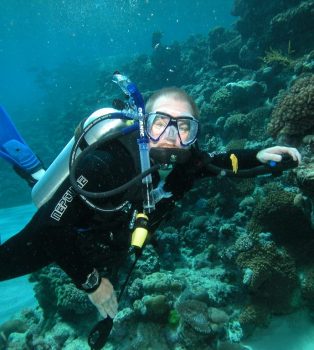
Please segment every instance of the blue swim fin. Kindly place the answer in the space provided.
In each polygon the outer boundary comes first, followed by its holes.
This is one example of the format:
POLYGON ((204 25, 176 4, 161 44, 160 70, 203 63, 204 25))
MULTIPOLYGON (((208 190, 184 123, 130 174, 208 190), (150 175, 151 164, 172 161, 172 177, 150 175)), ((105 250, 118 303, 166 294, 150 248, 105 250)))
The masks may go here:
POLYGON ((21 175, 21 173, 27 174, 31 175, 43 168, 41 161, 37 157, 26 143, 14 125, 8 114, 2 106, 0 106, 0 156, 12 164, 17 172, 21 175))

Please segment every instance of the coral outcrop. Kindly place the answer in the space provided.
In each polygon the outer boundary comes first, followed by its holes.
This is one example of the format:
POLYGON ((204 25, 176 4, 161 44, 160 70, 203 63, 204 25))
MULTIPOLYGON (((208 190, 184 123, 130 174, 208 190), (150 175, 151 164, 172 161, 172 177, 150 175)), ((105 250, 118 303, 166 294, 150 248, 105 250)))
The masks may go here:
POLYGON ((242 251, 237 257, 236 261, 241 270, 250 269, 249 277, 245 282, 251 293, 251 299, 254 304, 266 306, 270 313, 284 313, 291 312, 294 306, 294 297, 298 283, 297 275, 294 260, 283 248, 279 249, 273 242, 266 245, 257 244, 253 248, 246 251, 242 251))
POLYGON ((87 294, 80 290, 73 284, 68 276, 59 268, 55 266, 48 266, 38 272, 32 274, 30 280, 35 283, 34 290, 38 301, 43 310, 46 317, 51 317, 51 315, 57 313, 61 315, 71 322, 78 322, 78 315, 96 315, 95 307, 91 303, 88 298, 87 294))
POLYGON ((265 192, 264 196, 258 196, 256 204, 251 219, 248 224, 248 229, 253 232, 271 232, 275 241, 280 244, 296 246, 300 244, 304 244, 304 240, 311 238, 311 231, 309 222, 301 209, 295 206, 294 203, 295 193, 286 190, 276 184, 270 184, 265 187, 265 192), (296 232, 298 232, 298 239, 296 243, 296 232), (300 222, 302 222, 302 228, 300 231, 300 222))
POLYGON ((303 1, 298 5, 279 13, 271 19, 269 28, 270 28, 269 36, 274 39, 278 43, 291 42, 294 48, 297 52, 304 51, 308 51, 308 46, 307 41, 311 39, 312 33, 314 29, 314 1, 303 1))
POLYGON ((257 105, 261 98, 262 98, 266 88, 262 84, 252 80, 242 80, 235 82, 231 82, 222 87, 211 95, 210 101, 211 109, 210 108, 211 113, 215 116, 219 116, 226 113, 236 110, 240 112, 247 111, 254 105, 257 105))
POLYGON ((287 137, 295 137, 299 141, 306 135, 314 133, 314 75, 310 75, 308 76, 302 77, 296 80, 292 86, 280 99, 280 100, 272 112, 270 123, 268 125, 268 131, 272 137, 278 137, 282 136, 287 137))
POLYGON ((296 196, 295 199, 295 205, 299 204, 308 220, 310 221, 312 229, 314 230, 314 160, 313 158, 307 162, 305 162, 297 169, 296 174, 297 183, 302 191, 302 195, 296 196))

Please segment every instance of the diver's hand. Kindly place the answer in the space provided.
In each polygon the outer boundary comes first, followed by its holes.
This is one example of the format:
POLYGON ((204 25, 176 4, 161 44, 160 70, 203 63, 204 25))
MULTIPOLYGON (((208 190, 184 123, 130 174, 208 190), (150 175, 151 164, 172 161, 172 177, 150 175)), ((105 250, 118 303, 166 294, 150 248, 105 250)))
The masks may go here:
POLYGON ((101 315, 106 319, 108 314, 112 318, 114 318, 117 312, 118 308, 118 304, 116 296, 112 285, 110 281, 106 278, 102 278, 99 287, 93 292, 87 295, 91 301, 96 307, 101 315))
POLYGON ((281 146, 275 146, 273 147, 267 148, 262 150, 258 152, 256 156, 258 160, 262 163, 266 163, 270 161, 280 162, 282 160, 282 156, 283 154, 287 154, 291 156, 293 160, 298 162, 299 165, 301 162, 301 156, 299 152, 296 148, 281 146))

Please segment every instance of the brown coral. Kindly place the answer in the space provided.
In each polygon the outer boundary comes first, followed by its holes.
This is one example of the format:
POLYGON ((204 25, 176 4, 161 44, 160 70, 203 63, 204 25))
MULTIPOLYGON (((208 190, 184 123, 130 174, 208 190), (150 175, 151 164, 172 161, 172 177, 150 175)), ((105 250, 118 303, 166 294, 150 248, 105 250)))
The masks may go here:
POLYGON ((314 130, 314 75, 311 75, 302 77, 297 80, 290 89, 280 100, 278 104, 274 109, 271 116, 271 120, 268 126, 268 131, 272 137, 277 137, 282 135, 289 136, 293 136, 302 137, 310 133, 314 130))
POLYGON ((309 196, 314 200, 314 157, 311 162, 305 163, 305 162, 299 166, 296 172, 296 174, 297 182, 299 186, 304 193, 305 194, 309 196))
POLYGON ((226 312, 220 309, 213 307, 209 307, 203 302, 195 300, 185 300, 187 301, 182 301, 177 304, 176 309, 181 318, 183 322, 187 324, 194 330, 199 333, 204 334, 209 334, 216 333, 222 330, 224 326, 224 324, 228 322, 229 318, 226 312))
POLYGON ((207 334, 212 333, 212 329, 208 313, 208 308, 206 304, 202 302, 195 300, 188 300, 179 303, 176 308, 181 317, 183 321, 190 325, 194 330, 200 333, 207 334))
POLYGON ((2 344, 4 347, 8 340, 9 335, 12 333, 22 333, 26 332, 27 328, 27 327, 26 323, 22 321, 17 319, 12 319, 14 320, 9 320, 5 322, 0 325, 0 348, 2 348, 2 344))
POLYGON ((293 260, 289 254, 283 249, 278 249, 274 243, 270 244, 257 246, 249 251, 241 252, 236 260, 238 266, 242 269, 250 268, 253 272, 248 286, 251 293, 251 297, 254 304, 267 306, 271 312, 278 313, 285 313, 291 311, 294 302, 293 299, 297 284, 297 279, 296 268, 293 260))
POLYGON ((295 194, 291 192, 287 191, 276 184, 272 183, 264 187, 266 192, 265 195, 258 198, 251 219, 248 224, 248 230, 255 232, 272 232, 275 242, 295 247, 304 239, 308 239, 311 235, 310 226, 302 210, 294 205, 294 200, 295 194))
POLYGON ((244 330, 247 336, 251 334, 257 326, 261 327, 265 327, 268 326, 270 319, 269 310, 261 305, 257 305, 249 304, 242 310, 239 316, 239 321, 243 330, 244 330))
POLYGON ((309 220, 311 224, 311 228, 314 229, 314 157, 310 162, 306 163, 305 162, 297 169, 296 174, 297 182, 300 188, 303 193, 295 197, 294 202, 296 206, 298 205, 303 211, 305 215, 309 220))

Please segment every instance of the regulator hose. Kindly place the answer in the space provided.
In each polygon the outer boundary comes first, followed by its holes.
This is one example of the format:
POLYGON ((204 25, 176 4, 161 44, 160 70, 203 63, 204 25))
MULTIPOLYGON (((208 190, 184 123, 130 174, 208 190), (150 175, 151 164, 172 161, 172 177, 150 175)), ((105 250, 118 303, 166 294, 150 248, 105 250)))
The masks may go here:
MULTIPOLYGON (((81 133, 75 143, 73 147, 70 155, 69 168, 69 177, 71 185, 75 191, 80 195, 91 199, 95 199, 108 198, 121 193, 125 191, 136 183, 140 182, 143 178, 152 173, 160 168, 159 164, 154 165, 142 173, 139 174, 132 179, 128 182, 112 190, 107 191, 103 192, 93 192, 84 190, 81 188, 79 186, 76 179, 76 171, 79 163, 82 158, 88 153, 95 150, 101 146, 126 134, 126 130, 121 130, 114 133, 109 136, 105 135, 98 140, 94 143, 85 148, 78 156, 76 156, 80 145, 83 141, 84 137, 91 128, 97 123, 101 121, 106 118, 102 118, 96 122, 92 123, 85 129, 81 133)), ((123 115, 122 113, 117 114, 123 115)), ((130 129, 127 130, 130 132, 130 129)))

